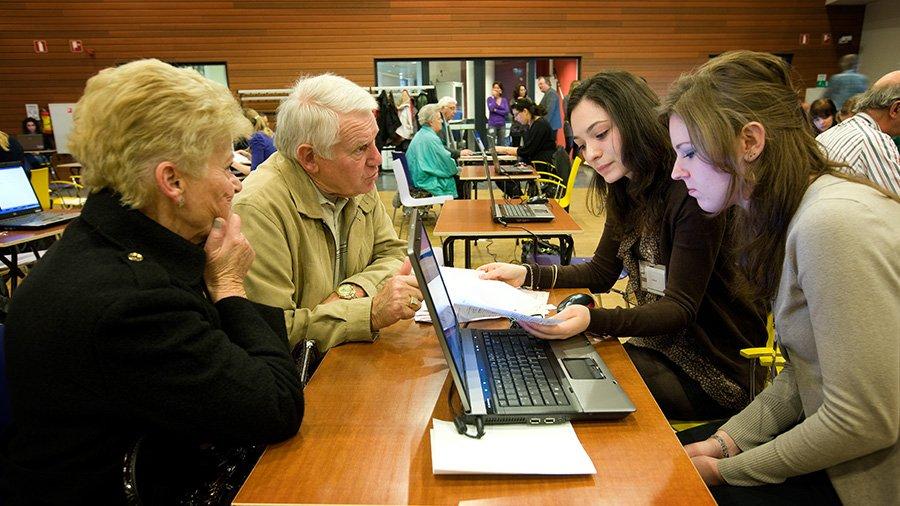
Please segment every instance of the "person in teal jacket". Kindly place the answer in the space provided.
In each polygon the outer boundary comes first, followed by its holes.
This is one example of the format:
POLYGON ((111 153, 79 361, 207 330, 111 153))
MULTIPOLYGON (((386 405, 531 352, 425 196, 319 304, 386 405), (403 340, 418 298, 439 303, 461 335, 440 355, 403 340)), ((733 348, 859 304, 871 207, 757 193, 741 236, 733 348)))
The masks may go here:
POLYGON ((428 104, 419 111, 418 116, 419 122, 422 126, 413 138, 407 150, 406 155, 410 176, 414 185, 418 188, 427 191, 435 196, 451 195, 457 197, 457 185, 455 179, 458 173, 458 168, 450 153, 444 146, 438 134, 442 129, 441 112, 437 104, 428 104))

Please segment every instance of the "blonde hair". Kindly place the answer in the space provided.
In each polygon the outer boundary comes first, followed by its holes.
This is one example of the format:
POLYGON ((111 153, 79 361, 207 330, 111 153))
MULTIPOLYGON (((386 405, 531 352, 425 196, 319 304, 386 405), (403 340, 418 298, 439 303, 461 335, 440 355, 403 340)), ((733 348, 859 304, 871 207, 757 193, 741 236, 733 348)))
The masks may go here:
POLYGON ((10 142, 9 141, 9 135, 4 132, 0 131, 0 148, 4 151, 9 151, 10 142))
POLYGON ((344 77, 327 73, 322 75, 300 77, 295 83, 289 96, 278 107, 277 121, 278 129, 275 135, 275 145, 281 155, 295 161, 298 147, 303 144, 309 144, 318 155, 329 160, 333 155, 333 147, 339 142, 340 124, 341 117, 348 114, 365 113, 372 114, 378 107, 377 102, 367 91, 344 77))
POLYGON ((253 127, 254 131, 261 131, 266 135, 270 137, 274 137, 274 133, 269 126, 267 116, 259 114, 258 112, 251 108, 247 108, 243 110, 244 115, 250 122, 253 127))
POLYGON ((76 105, 72 130, 67 141, 71 152, 83 166, 83 183, 93 192, 108 188, 119 193, 122 204, 141 209, 150 203, 155 192, 154 167, 165 160, 175 163, 180 170, 193 177, 203 176, 208 158, 227 143, 250 133, 249 125, 228 89, 190 69, 179 69, 155 59, 146 59, 103 70, 87 82, 84 93, 76 105))

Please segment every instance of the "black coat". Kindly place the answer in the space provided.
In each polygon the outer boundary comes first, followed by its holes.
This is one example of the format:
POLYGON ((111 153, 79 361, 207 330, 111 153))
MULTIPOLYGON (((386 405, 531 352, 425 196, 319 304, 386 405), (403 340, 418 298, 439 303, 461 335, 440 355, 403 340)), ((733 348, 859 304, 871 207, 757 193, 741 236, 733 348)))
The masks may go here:
POLYGON ((74 221, 14 294, 7 322, 6 354, 14 420, 0 447, 6 504, 114 504, 124 502, 121 467, 126 450, 139 435, 146 434, 203 442, 275 442, 291 437, 299 428, 304 408, 301 387, 289 351, 282 311, 233 296, 212 304, 207 297, 203 280, 204 252, 139 212, 121 207, 117 196, 103 191, 90 197, 80 218, 74 221))

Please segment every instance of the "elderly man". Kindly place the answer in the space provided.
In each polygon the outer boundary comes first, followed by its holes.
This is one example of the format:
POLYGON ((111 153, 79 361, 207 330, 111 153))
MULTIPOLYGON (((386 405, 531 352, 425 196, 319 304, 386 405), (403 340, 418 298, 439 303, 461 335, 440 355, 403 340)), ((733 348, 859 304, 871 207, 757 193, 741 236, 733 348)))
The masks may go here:
POLYGON ((818 136, 817 140, 825 149, 831 159, 848 164, 852 172, 868 178, 877 184, 895 193, 900 194, 900 152, 890 137, 900 135, 900 71, 895 71, 887 74, 875 83, 872 88, 862 95, 857 104, 857 114, 833 127, 818 136))
POLYGON ((458 161, 459 155, 468 156, 474 153, 468 149, 458 150, 457 142, 450 129, 449 120, 455 116, 457 109, 457 103, 456 99, 450 96, 445 96, 440 99, 437 104, 440 109, 442 116, 442 129, 441 138, 444 144, 450 152, 453 159, 458 161))
POLYGON ((364 89, 339 76, 326 74, 299 79, 277 112, 276 152, 244 181, 244 189, 234 201, 234 211, 242 217, 244 234, 256 252, 256 259, 244 283, 250 300, 283 308, 291 346, 303 338, 315 340, 320 351, 348 341, 372 341, 379 330, 399 320, 411 318, 423 298, 404 258, 404 243, 400 241, 375 188, 381 157, 374 141, 378 130, 373 112, 377 103, 364 89))
POLYGON ((557 132, 562 126, 559 98, 557 92, 550 86, 550 78, 542 76, 538 80, 538 87, 544 95, 539 105, 544 109, 545 113, 544 117, 549 122, 553 139, 556 139, 557 132))

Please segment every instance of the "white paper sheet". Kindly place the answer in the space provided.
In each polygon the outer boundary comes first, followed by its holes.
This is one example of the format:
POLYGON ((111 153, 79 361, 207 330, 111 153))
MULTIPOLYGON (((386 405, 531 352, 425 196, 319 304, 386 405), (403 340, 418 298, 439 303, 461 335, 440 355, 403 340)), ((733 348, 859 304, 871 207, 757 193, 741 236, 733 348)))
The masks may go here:
MULTIPOLYGON (((464 322, 495 318, 502 316, 516 320, 551 325, 559 324, 560 320, 545 317, 550 307, 547 303, 550 293, 515 288, 503 282, 479 279, 480 272, 474 270, 441 266, 441 272, 459 321, 464 322)), ((416 322, 429 322, 432 320, 424 303, 414 317, 416 322)))
MULTIPOLYGON (((577 475, 596 474, 596 469, 577 437, 570 423, 551 425, 490 425, 486 427, 484 436, 480 439, 474 439, 458 434, 452 422, 433 419, 433 427, 430 432, 433 474, 526 474, 549 475, 577 475)), ((470 428, 470 433, 474 434, 474 428, 470 428)))

